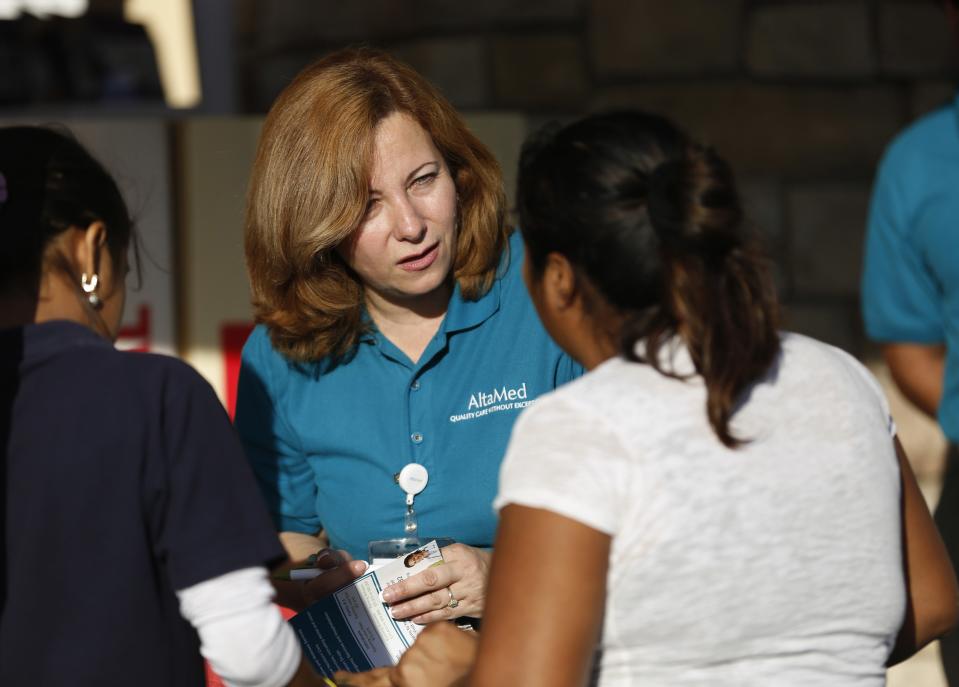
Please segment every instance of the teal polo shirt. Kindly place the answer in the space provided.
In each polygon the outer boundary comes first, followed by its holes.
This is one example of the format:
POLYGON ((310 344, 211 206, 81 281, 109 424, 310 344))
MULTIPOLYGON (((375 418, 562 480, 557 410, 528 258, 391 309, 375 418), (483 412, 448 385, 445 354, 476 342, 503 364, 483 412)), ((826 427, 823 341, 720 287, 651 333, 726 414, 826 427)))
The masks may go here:
POLYGON ((443 323, 416 364, 378 332, 361 340, 351 358, 332 368, 327 361, 296 365, 274 350, 263 325, 254 330, 244 348, 237 396, 236 425, 278 530, 314 533, 325 527, 332 545, 365 560, 369 541, 404 536, 405 495, 393 478, 410 461, 425 465, 429 474, 428 486, 414 500, 420 536, 448 537, 479 548, 492 546, 497 521, 491 506, 498 484, 498 472, 512 426, 520 412, 542 394, 579 375, 583 370, 550 339, 537 317, 521 277, 522 243, 516 232, 491 290, 478 301, 465 301, 456 287, 443 323))
POLYGON ((881 162, 874 188, 870 207, 862 284, 862 306, 867 333, 871 339, 881 342, 945 343, 947 350, 943 395, 938 414, 940 424, 951 441, 959 443, 959 100, 958 96, 954 102, 927 115, 905 130, 891 143, 881 162))

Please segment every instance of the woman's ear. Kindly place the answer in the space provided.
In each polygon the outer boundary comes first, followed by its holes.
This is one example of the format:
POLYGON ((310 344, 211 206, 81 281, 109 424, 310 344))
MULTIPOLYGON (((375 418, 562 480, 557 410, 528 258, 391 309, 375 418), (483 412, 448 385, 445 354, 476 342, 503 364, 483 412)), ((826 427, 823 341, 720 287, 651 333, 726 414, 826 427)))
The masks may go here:
POLYGON ((563 254, 552 252, 547 255, 544 268, 542 282, 543 294, 553 307, 561 311, 572 307, 577 299, 578 291, 576 272, 568 259, 563 254))
POLYGON ((77 264, 83 274, 91 278, 99 273, 101 266, 102 251, 106 249, 107 230, 105 225, 102 221, 96 220, 82 230, 81 240, 77 241, 75 247, 77 264))

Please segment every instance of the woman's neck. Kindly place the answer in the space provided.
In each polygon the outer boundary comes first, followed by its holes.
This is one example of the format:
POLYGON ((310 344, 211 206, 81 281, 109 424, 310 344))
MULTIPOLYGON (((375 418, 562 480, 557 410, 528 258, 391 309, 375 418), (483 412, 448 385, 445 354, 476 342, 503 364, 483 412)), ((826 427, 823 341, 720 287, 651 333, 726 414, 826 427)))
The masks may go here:
POLYGON ((367 311, 380 332, 407 356, 414 363, 418 362, 423 353, 438 330, 445 316, 452 291, 452 286, 445 286, 428 294, 404 301, 389 300, 371 291, 367 291, 366 300, 367 311))
POLYGON ((0 329, 10 328, 56 320, 64 320, 76 322, 85 326, 91 327, 89 315, 66 280, 47 273, 38 284, 30 288, 11 288, 0 292, 0 329))
POLYGON ((621 354, 620 343, 621 333, 625 320, 623 316, 611 308, 595 305, 587 310, 581 301, 571 316, 576 323, 571 327, 567 352, 589 372, 611 358, 621 354))

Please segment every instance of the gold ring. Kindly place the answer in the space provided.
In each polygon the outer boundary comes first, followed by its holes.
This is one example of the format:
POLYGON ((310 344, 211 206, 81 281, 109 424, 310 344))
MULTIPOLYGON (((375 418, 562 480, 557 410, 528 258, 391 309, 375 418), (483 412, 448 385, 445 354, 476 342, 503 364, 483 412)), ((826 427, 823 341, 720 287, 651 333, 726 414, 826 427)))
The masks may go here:
POLYGON ((448 608, 453 609, 458 608, 459 602, 454 596, 451 590, 451 587, 447 587, 447 591, 449 595, 449 601, 447 605, 448 608))

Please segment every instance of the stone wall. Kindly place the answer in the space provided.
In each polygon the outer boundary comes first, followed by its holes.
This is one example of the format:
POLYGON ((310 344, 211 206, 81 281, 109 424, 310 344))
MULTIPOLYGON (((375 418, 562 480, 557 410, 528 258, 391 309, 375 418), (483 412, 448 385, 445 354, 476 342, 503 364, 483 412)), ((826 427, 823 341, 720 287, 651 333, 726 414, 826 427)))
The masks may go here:
POLYGON ((302 66, 328 50, 347 44, 370 43, 393 51, 433 80, 461 110, 509 110, 525 114, 532 127, 550 118, 563 119, 593 110, 627 105, 668 113, 696 136, 716 146, 736 166, 753 220, 766 232, 777 270, 789 326, 839 345, 859 356, 868 355, 858 312, 858 288, 863 232, 871 180, 878 158, 889 139, 912 119, 949 99, 957 72, 954 45, 935 0, 473 0, 243 0, 239 30, 244 57, 241 78, 247 111, 264 112, 277 93, 302 66))

